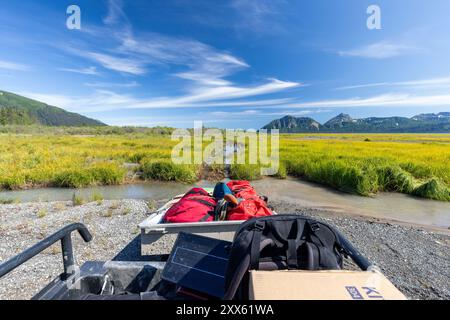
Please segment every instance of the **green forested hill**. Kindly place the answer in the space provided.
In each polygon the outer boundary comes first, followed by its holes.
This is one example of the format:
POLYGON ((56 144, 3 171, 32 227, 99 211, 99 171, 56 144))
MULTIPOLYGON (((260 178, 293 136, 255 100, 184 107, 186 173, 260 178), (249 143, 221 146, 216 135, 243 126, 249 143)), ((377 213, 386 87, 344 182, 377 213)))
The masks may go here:
POLYGON ((105 126, 105 124, 99 121, 75 113, 69 112, 57 107, 47 105, 47 104, 4 91, 0 91, 0 125, 30 125, 61 126, 105 126))

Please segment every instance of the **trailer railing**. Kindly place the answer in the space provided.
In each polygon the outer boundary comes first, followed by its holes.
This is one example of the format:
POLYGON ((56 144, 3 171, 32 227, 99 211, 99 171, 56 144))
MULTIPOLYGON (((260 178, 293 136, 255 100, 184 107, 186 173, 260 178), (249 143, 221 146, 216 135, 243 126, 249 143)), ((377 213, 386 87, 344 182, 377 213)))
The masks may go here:
POLYGON ((4 276, 13 270, 29 260, 57 242, 61 240, 61 244, 64 272, 61 276, 66 279, 71 275, 75 273, 75 265, 71 235, 73 231, 77 231, 85 242, 89 242, 92 240, 92 236, 85 225, 80 223, 73 223, 75 224, 70 224, 44 239, 26 250, 0 265, 0 278, 4 276))

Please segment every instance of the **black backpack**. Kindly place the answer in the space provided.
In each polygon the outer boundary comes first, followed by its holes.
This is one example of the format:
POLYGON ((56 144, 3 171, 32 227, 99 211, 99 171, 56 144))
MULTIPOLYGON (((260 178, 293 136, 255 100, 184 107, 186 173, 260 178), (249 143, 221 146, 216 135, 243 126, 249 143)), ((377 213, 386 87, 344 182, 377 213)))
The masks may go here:
POLYGON ((271 270, 290 269, 319 270, 342 269, 344 251, 340 243, 339 237, 334 229, 328 225, 303 216, 295 215, 275 215, 248 220, 243 223, 235 234, 230 250, 230 254, 225 277, 225 300, 238 299, 248 299, 248 284, 249 270, 271 270))

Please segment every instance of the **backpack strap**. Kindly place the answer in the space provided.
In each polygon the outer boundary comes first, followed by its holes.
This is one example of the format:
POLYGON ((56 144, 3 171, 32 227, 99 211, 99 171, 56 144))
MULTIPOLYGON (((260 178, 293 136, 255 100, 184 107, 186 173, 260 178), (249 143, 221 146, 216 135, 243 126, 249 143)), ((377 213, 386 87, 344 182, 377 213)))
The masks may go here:
MULTIPOLYGON (((231 300, 235 297, 236 293, 240 287, 243 279, 249 270, 255 269, 259 269, 259 263, 260 251, 262 250, 261 239, 262 231, 264 230, 265 222, 256 220, 252 230, 253 236, 252 234, 251 246, 249 251, 243 258, 237 267, 233 270, 233 274, 231 279, 229 283, 229 286, 224 295, 223 300, 231 300)), ((265 244, 264 247, 269 244, 265 244)))
POLYGON ((203 204, 207 206, 212 207, 213 207, 214 209, 215 205, 205 200, 194 197, 190 197, 189 200, 195 201, 199 203, 203 204))
POLYGON ((264 221, 260 221, 256 220, 254 226, 253 235, 250 252, 250 269, 253 270, 258 270, 259 268, 260 249, 261 245, 261 236, 265 226, 265 222, 264 221))
POLYGON ((310 243, 306 242, 305 241, 307 256, 307 262, 306 269, 309 270, 316 270, 318 266, 320 257, 320 248, 319 251, 319 257, 317 257, 317 259, 318 263, 316 264, 315 265, 314 252, 310 243))
POLYGON ((289 269, 297 269, 298 267, 298 259, 297 250, 299 242, 297 239, 288 239, 288 248, 286 253, 287 261, 287 265, 289 269))
POLYGON ((204 222, 211 216, 212 216, 214 220, 215 216, 215 212, 213 211, 208 211, 207 214, 202 217, 199 221, 200 222, 204 222))

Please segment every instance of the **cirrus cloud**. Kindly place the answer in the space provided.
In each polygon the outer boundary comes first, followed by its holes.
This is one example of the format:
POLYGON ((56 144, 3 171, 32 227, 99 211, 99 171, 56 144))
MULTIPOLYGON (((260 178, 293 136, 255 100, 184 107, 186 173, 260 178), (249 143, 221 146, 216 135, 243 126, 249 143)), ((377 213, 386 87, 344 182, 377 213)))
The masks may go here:
POLYGON ((339 51, 339 55, 343 56, 358 57, 366 58, 379 59, 391 58, 411 53, 417 51, 417 48, 402 44, 385 41, 379 42, 360 47, 355 48, 349 50, 339 51))

